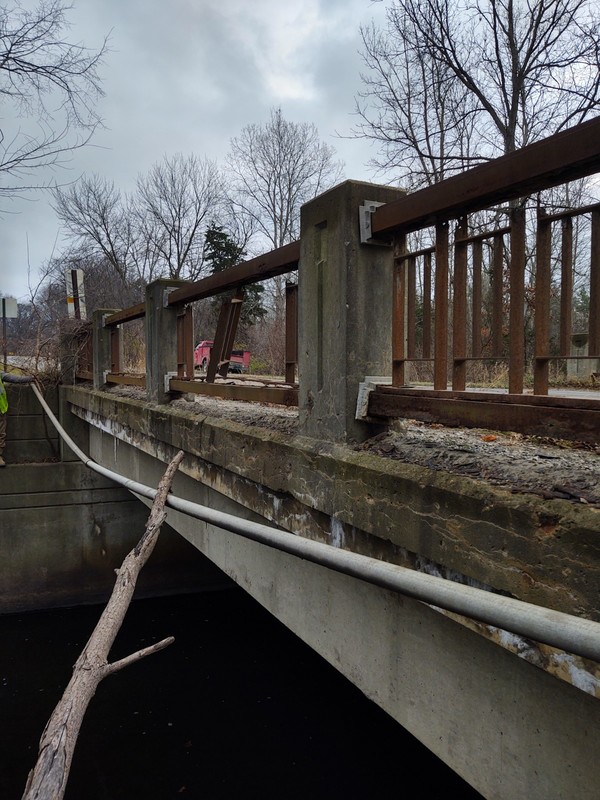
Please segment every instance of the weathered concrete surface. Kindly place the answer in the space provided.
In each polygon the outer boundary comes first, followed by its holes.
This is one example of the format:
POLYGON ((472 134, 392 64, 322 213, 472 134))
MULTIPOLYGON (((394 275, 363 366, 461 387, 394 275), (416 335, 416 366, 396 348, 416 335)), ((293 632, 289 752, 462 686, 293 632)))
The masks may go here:
MULTIPOLYGON (((148 514, 144 505, 126 490, 99 476, 80 463, 51 463, 7 466, 0 476, 0 614, 106 602, 114 586, 116 569, 143 534, 148 514)), ((155 550, 141 574, 136 590, 137 597, 223 588, 229 581, 217 568, 168 525, 164 525, 155 550)))
MULTIPOLYGON (((44 413, 37 399, 29 386, 5 383, 9 401, 7 428, 7 442, 3 457, 7 464, 51 461, 58 459, 60 450, 58 434, 44 413)), ((58 387, 46 387, 45 392, 45 399, 52 410, 57 414, 58 404, 58 387)))
POLYGON ((301 208, 301 269, 299 273, 299 321, 298 340, 301 344, 298 355, 299 387, 299 412, 305 433, 312 437, 343 442, 362 441, 373 427, 355 419, 356 388, 366 375, 383 374, 391 362, 391 338, 393 267, 393 253, 390 245, 360 245, 358 209, 365 200, 388 204, 406 193, 396 188, 355 181, 347 181, 312 200, 301 208))
POLYGON ((165 376, 169 373, 176 374, 177 366, 177 309, 167 305, 165 301, 168 293, 178 286, 182 286, 186 282, 164 279, 159 279, 146 286, 145 340, 146 344, 146 387, 148 399, 155 402, 168 402, 170 396, 165 386, 165 376))
MULTIPOLYGON (((513 800, 524 796, 533 800, 595 800, 600 794, 600 763, 596 757, 600 723, 600 705, 593 695, 555 678, 433 608, 218 529, 169 509, 168 522, 271 612, 490 800, 513 800)), ((414 497, 424 490, 424 470, 385 474, 382 459, 293 436, 256 429, 77 388, 65 389, 66 403, 91 424, 90 455, 101 464, 153 485, 175 449, 184 448, 186 456, 172 488, 177 496, 251 518, 273 520, 286 529, 342 546, 397 560, 410 559, 410 553, 392 541, 409 541, 421 549, 433 548, 433 538, 449 541, 439 552, 475 569, 504 555, 494 547, 493 533, 509 547, 521 521, 536 540, 538 507, 511 505, 515 498, 494 492, 486 498, 472 491, 466 502, 469 524, 460 535, 444 532, 443 520, 463 519, 458 498, 469 483, 436 482, 423 502, 414 497), (488 532, 476 545, 482 552, 476 560, 460 552, 476 534, 474 515, 493 499, 483 524, 488 532), (339 521, 338 507, 345 518, 360 520, 370 531, 339 521), (377 525, 384 525, 385 535, 377 536, 377 525), (492 505, 500 506, 495 519, 492 505)), ((522 582, 521 594, 528 593, 527 582, 522 582)))
POLYGON ((75 387, 63 389, 67 404, 80 416, 149 453, 166 459, 171 449, 182 449, 192 457, 183 461, 182 470, 285 528, 401 564, 418 557, 518 599, 600 621, 600 514, 597 510, 560 500, 546 501, 534 496, 518 495, 459 476, 389 460, 337 444, 206 417, 188 412, 75 387))
MULTIPOLYGON (((0 614, 107 601, 114 585, 114 571, 143 534, 148 514, 147 509, 126 490, 86 468, 79 461, 59 462, 63 447, 53 426, 44 413, 30 387, 7 384, 9 399, 7 442, 4 456, 8 465, 0 471, 0 614)), ((217 589, 229 583, 225 575, 169 526, 165 524, 151 559, 142 572, 136 592, 141 597, 187 591, 217 589)), ((81 447, 89 446, 89 427, 73 418, 71 431, 81 447)), ((48 387, 45 392, 48 405, 56 414, 60 404, 57 387, 48 387)))

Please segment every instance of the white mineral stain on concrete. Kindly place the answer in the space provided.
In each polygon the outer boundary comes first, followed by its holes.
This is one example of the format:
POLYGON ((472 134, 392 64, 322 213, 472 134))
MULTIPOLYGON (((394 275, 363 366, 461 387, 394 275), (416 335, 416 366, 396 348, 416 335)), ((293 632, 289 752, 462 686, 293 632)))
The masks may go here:
POLYGON ((340 548, 344 548, 344 531, 342 523, 336 518, 332 516, 330 526, 330 544, 335 547, 340 548))

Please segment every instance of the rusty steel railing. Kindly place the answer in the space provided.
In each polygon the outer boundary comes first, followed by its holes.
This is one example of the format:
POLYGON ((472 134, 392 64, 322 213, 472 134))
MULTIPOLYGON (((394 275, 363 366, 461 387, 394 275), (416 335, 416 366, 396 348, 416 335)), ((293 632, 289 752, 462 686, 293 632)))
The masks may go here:
MULTIPOLYGON (((589 314, 587 327, 588 353, 577 358, 596 362, 600 357, 600 203, 574 208, 553 208, 540 192, 600 172, 600 119, 592 120, 376 209, 371 218, 372 237, 393 243, 394 257, 391 387, 380 387, 369 411, 375 416, 393 414, 393 399, 409 390, 414 402, 417 391, 421 396, 414 406, 426 415, 424 398, 429 397, 431 413, 435 416, 445 400, 502 402, 500 415, 512 414, 506 401, 522 405, 524 396, 547 397, 550 393, 549 364, 571 358, 572 319, 575 260, 585 258, 588 277, 583 287, 589 298, 589 314), (507 368, 507 396, 501 400, 477 391, 477 397, 470 397, 468 374, 477 363, 488 367, 496 361, 507 368), (589 238, 584 257, 581 243, 575 251, 573 229, 577 219, 586 219, 589 238), (411 372, 421 371, 419 383, 431 382, 432 387, 411 385, 411 372), (531 373, 532 391, 524 386, 531 373), (560 277, 552 282, 552 265, 560 277)), ((476 413, 470 406, 469 417, 476 413)), ((589 405, 599 401, 589 398, 589 405)))
MULTIPOLYGON (((217 378, 226 378, 243 302, 243 291, 245 286, 297 270, 299 258, 299 242, 295 242, 239 264, 227 270, 200 280, 171 288, 167 299, 168 307, 176 309, 177 361, 176 375, 170 379, 170 392, 193 393, 290 405, 297 404, 296 372, 297 368, 297 284, 286 285, 285 358, 285 382, 264 381, 264 386, 244 386, 242 377, 235 386, 217 383, 217 378), (233 289, 234 295, 222 303, 206 375, 201 377, 196 376, 194 361, 194 345, 193 303, 204 298, 214 297, 233 289)), ((105 376, 106 384, 123 384, 143 387, 147 384, 145 376, 124 373, 122 361, 122 325, 146 316, 146 303, 140 303, 104 316, 103 327, 110 331, 110 367, 105 376)), ((78 373, 77 377, 89 381, 92 377, 90 360, 89 370, 78 373)), ((89 343, 90 349, 92 338, 90 330, 89 343)))

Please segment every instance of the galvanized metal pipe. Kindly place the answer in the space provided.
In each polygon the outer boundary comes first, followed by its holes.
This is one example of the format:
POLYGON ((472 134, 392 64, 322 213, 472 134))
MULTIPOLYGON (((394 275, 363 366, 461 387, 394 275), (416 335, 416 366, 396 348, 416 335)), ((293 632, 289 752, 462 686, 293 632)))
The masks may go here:
MULTIPOLYGON (((169 494, 166 504, 176 510, 222 529, 369 583, 467 617, 592 660, 600 663, 600 623, 513 599, 351 552, 209 508, 169 494)), ((73 442, 54 415, 37 387, 33 385, 34 392, 61 437, 74 453, 91 469, 123 486, 139 496, 152 499, 158 490, 127 478, 98 464, 90 458, 73 442)))

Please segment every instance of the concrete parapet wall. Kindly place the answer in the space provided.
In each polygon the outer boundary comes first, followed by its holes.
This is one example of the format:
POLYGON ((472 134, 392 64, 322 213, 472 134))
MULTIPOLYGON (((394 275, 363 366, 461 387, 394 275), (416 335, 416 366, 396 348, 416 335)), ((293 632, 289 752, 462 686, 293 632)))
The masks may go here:
POLYGON ((547 501, 531 496, 518 495, 463 477, 387 460, 340 445, 218 419, 213 419, 189 412, 75 387, 63 389, 65 401, 79 417, 146 452, 166 460, 179 448, 188 453, 181 470, 288 530, 402 564, 420 558, 522 600, 600 621, 600 516, 595 510, 559 500, 547 501))
MULTIPOLYGON (((58 434, 43 412, 41 406, 29 386, 25 385, 11 384, 7 382, 5 386, 9 401, 6 448, 3 457, 7 464, 41 462, 57 460, 60 450, 58 434)), ((45 390, 46 400, 56 414, 58 406, 58 387, 50 387, 45 390)))

